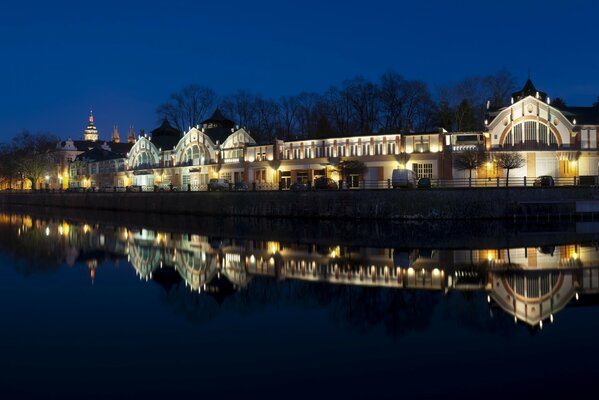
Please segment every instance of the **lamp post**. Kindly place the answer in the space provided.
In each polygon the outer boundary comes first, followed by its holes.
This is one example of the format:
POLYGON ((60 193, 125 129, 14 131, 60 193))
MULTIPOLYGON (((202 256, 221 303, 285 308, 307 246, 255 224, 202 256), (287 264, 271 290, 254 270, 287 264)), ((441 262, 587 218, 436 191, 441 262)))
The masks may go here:
POLYGON ((45 188, 48 189, 49 189, 49 179, 50 179, 49 175, 46 175, 45 178, 45 188))

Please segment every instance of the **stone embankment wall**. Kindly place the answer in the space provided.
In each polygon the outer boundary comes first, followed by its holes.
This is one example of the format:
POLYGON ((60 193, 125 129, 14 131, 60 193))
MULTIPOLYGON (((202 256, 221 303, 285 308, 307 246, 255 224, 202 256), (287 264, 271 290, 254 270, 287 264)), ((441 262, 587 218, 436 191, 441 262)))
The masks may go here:
POLYGON ((597 188, 500 188, 467 189, 456 189, 412 190, 382 190, 282 192, 200 192, 118 193, 30 193, 8 192, 0 193, 0 204, 8 204, 29 206, 71 208, 90 210, 128 211, 206 216, 296 217, 305 218, 379 219, 409 219, 413 220, 436 219, 481 219, 512 218, 519 213, 521 203, 574 203, 578 201, 596 201, 599 196, 597 188))

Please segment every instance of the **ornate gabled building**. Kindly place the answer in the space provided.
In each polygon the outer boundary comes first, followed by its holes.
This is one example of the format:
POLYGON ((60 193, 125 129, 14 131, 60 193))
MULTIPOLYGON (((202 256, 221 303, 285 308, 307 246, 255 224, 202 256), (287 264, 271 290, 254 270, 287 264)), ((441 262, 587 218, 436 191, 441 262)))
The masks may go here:
MULTIPOLYGON (((275 140, 271 143, 257 143, 247 131, 228 118, 217 108, 211 117, 184 133, 173 128, 166 119, 148 135, 142 132, 136 141, 131 129, 127 143, 105 143, 107 149, 122 156, 125 169, 115 174, 112 186, 140 186, 144 191, 176 187, 180 190, 205 190, 210 179, 226 179, 232 184, 242 182, 255 189, 289 189, 296 181, 309 185, 321 176, 342 181, 349 188, 389 188, 394 169, 402 168, 412 169, 419 178, 431 178, 441 185, 500 185, 506 174, 496 161, 498 153, 519 152, 527 162, 523 166, 510 171, 511 185, 530 185, 537 176, 550 175, 564 184, 575 184, 585 177, 597 182, 599 159, 599 107, 554 107, 546 93, 539 91, 529 78, 522 89, 513 93, 508 106, 496 108, 487 107, 484 132, 448 132, 442 129, 434 132, 394 132, 343 137, 315 138, 287 141, 275 140), (457 155, 469 150, 484 150, 489 157, 485 165, 473 171, 457 169, 454 161, 457 155), (362 161, 366 168, 362 171, 343 175, 338 167, 341 161, 362 161), (471 183, 470 172, 475 181, 471 183)), ((86 146, 97 147, 99 142, 84 141, 86 146)), ((82 180, 73 176, 73 185, 80 186, 82 180)), ((88 185, 99 180, 86 179, 88 185)))
POLYGON ((538 90, 529 78, 520 91, 513 93, 509 106, 496 109, 488 108, 486 124, 486 149, 491 152, 520 151, 526 158, 526 165, 512 172, 515 177, 550 175, 554 177, 567 178, 588 175, 598 176, 598 169, 599 107, 563 107, 559 109, 551 105, 550 97, 544 92, 538 90))

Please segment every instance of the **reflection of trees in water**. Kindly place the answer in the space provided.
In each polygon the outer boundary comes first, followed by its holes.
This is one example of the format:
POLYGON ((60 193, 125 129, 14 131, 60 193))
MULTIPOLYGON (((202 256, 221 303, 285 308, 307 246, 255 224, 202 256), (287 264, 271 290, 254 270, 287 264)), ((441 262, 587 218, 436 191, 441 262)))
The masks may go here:
POLYGON ((362 333, 366 333, 374 328, 381 327, 391 336, 400 336, 409 331, 426 329, 441 296, 439 292, 400 290, 315 283, 288 280, 280 282, 270 278, 254 277, 248 286, 239 290, 225 299, 221 306, 217 300, 206 293, 191 292, 183 283, 179 283, 161 294, 163 301, 174 309, 177 314, 183 315, 192 322, 201 323, 214 319, 222 312, 231 312, 243 315, 248 315, 260 312, 269 307, 282 304, 307 309, 322 309, 327 310, 329 317, 334 321, 362 333))
POLYGON ((65 246, 61 243, 47 236, 43 230, 35 228, 21 231, 19 235, 20 226, 15 224, 0 224, 0 238, 1 236, 0 246, 4 252, 10 256, 18 273, 25 275, 42 272, 58 270, 65 255, 65 246))
POLYGON ((175 284, 167 291, 162 291, 160 295, 162 301, 173 309, 175 313, 184 317, 188 320, 194 323, 203 323, 212 320, 217 317, 220 311, 218 303, 207 295, 189 291, 191 290, 182 282, 175 284))
POLYGON ((429 324, 432 315, 441 295, 435 292, 366 287, 356 286, 330 285, 322 283, 314 284, 303 282, 294 282, 290 295, 291 301, 295 303, 311 302, 320 307, 327 308, 332 319, 344 324, 363 333, 381 325, 390 336, 400 336, 408 331, 425 329, 429 324))
POLYGON ((494 333, 504 336, 509 336, 513 331, 514 325, 513 318, 498 307, 490 307, 486 298, 487 294, 483 292, 464 291, 460 292, 452 291, 446 295, 440 305, 439 310, 442 319, 447 322, 468 330, 478 332, 494 333))

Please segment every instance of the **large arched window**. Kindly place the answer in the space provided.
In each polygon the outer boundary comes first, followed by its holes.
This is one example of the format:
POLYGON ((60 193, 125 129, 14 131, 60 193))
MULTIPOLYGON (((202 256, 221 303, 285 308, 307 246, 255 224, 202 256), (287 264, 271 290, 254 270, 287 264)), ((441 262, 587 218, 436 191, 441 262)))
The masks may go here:
POLYGON ((205 154, 203 150, 199 146, 194 144, 186 149, 184 153, 184 163, 188 165, 201 165, 205 164, 206 160, 205 154))
POLYGON ((535 121, 525 121, 515 125, 508 131, 502 143, 504 147, 513 147, 525 149, 529 148, 531 149, 548 147, 553 148, 558 147, 558 141, 555 135, 547 125, 543 123, 535 121))
POLYGON ((135 167, 138 168, 150 168, 152 163, 152 160, 150 154, 146 151, 141 151, 136 158, 135 163, 135 167))

